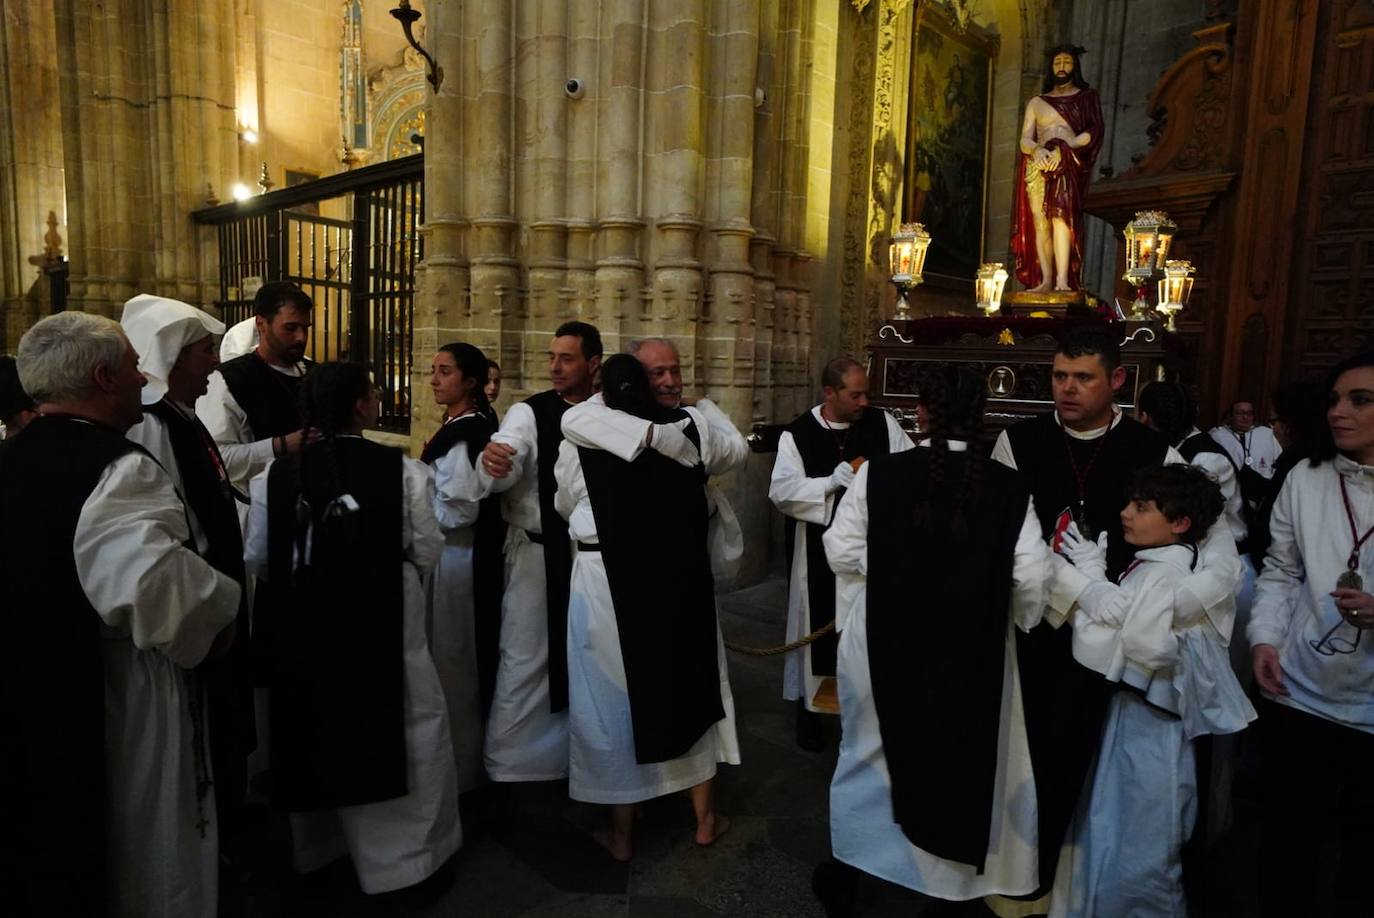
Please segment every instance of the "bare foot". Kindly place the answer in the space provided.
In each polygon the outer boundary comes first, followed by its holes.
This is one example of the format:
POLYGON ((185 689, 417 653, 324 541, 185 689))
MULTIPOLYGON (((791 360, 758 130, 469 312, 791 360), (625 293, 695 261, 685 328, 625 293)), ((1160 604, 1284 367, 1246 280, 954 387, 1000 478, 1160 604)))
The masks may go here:
POLYGON ((695 833, 695 842, 701 846, 708 846, 712 844, 729 830, 731 826, 731 822, 728 817, 718 813, 714 813, 704 821, 699 823, 695 833))
POLYGON ((1039 284, 1032 288, 1028 288, 1026 292, 1031 293, 1040 293, 1049 292, 1051 288, 1050 280, 1046 279, 1039 284))
POLYGON ((629 862, 632 857, 632 850, 628 840, 609 829, 593 830, 592 837, 597 843, 607 850, 614 860, 623 863, 629 862))
POLYGON ((1071 291, 1072 289, 1067 280, 1056 283, 1055 288, 1056 291, 1065 292, 1071 291))

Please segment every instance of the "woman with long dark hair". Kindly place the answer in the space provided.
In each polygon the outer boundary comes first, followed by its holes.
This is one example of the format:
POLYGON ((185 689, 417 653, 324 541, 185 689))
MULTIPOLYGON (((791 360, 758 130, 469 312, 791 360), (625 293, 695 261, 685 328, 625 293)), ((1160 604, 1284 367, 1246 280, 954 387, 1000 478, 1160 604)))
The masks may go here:
POLYGON ((364 365, 334 362, 317 366, 302 384, 304 422, 323 436, 296 456, 282 458, 253 480, 244 554, 249 571, 273 584, 269 647, 273 792, 275 805, 290 812, 296 871, 308 873, 350 853, 363 891, 375 894, 414 885, 432 875, 461 845, 456 778, 444 697, 426 639, 422 575, 436 563, 444 545, 429 501, 429 469, 395 449, 364 440, 362 431, 376 426, 381 401, 364 365))
POLYGON ((501 552, 506 530, 497 497, 481 498, 474 464, 496 429, 485 391, 489 361, 479 349, 468 343, 449 343, 440 348, 432 362, 431 387, 436 403, 445 407, 442 425, 425 444, 420 460, 434 468, 435 485, 434 512, 446 543, 442 555, 428 579, 430 648, 447 701, 460 794, 473 789, 483 781, 483 726, 492 699, 499 646, 500 612, 503 573, 501 552))
POLYGON ((831 916, 851 914, 858 869, 938 898, 961 901, 991 894, 1030 895, 1038 886, 1036 797, 1024 724, 1013 628, 1039 622, 1051 559, 1027 490, 1018 473, 969 451, 982 435, 985 383, 969 369, 946 365, 921 379, 918 421, 928 436, 915 450, 872 459, 861 466, 823 541, 841 589, 854 589, 857 601, 839 609, 838 680, 843 737, 830 795, 833 860, 818 867, 813 884, 831 916))
POLYGON ((642 364, 632 355, 615 355, 602 366, 602 390, 606 406, 642 423, 642 447, 629 462, 608 451, 563 441, 556 469, 558 511, 566 517, 577 548, 572 569, 568 624, 570 763, 569 794, 576 800, 611 805, 611 827, 595 837, 618 861, 631 859, 634 803, 686 790, 696 815, 695 842, 707 846, 727 830, 730 822, 715 810, 712 781, 719 762, 740 763, 727 668, 718 625, 707 536, 708 516, 704 469, 714 458, 709 426, 696 410, 659 407, 642 364))
POLYGON ((1368 908, 1368 868, 1374 860, 1374 800, 1366 785, 1374 768, 1374 640, 1363 635, 1374 626, 1374 596, 1369 592, 1374 566, 1374 353, 1365 353, 1341 362, 1328 376, 1328 441, 1290 471, 1274 504, 1270 524, 1271 542, 1258 583, 1249 630, 1255 679, 1263 693, 1258 724, 1265 824, 1260 849, 1260 898, 1263 914, 1286 915, 1326 912, 1317 886, 1328 829, 1339 828, 1336 900, 1329 913, 1358 913, 1368 908))

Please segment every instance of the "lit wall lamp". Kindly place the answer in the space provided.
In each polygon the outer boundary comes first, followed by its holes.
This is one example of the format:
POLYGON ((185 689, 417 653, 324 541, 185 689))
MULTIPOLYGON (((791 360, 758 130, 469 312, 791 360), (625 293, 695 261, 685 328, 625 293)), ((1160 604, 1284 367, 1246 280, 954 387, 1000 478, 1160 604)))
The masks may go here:
POLYGON ((978 270, 975 281, 977 305, 988 317, 1000 312, 1000 303, 1004 286, 1009 274, 1005 271, 1003 263, 984 263, 978 270))
POLYGON ((251 145, 257 143, 259 138, 257 133, 253 128, 244 127, 239 130, 239 137, 243 142, 251 145))
POLYGON ((1166 317, 1166 331, 1176 331, 1175 315, 1186 307, 1193 288, 1195 269, 1189 260, 1170 260, 1165 263, 1165 277, 1158 282, 1158 303, 1155 309, 1166 317))
POLYGON ((388 12, 401 23, 407 42, 427 61, 429 72, 426 78, 437 94, 443 79, 443 71, 432 56, 415 40, 413 33, 413 24, 421 18, 422 14, 412 8, 408 0, 400 0, 400 6, 388 12))
POLYGON ((252 197, 252 193, 250 189, 246 184, 240 182, 234 184, 231 189, 231 195, 235 201, 244 201, 252 197))
POLYGON ((1149 286, 1152 282, 1161 280, 1166 276, 1163 269, 1177 226, 1163 211, 1141 211, 1123 230, 1126 246, 1126 271, 1122 278, 1137 286, 1137 296, 1127 318, 1133 321, 1146 321, 1154 317, 1148 300, 1149 286))
POLYGON ((899 295, 894 318, 906 320, 911 318, 907 294, 909 290, 923 282, 923 268, 931 237, 921 223, 905 223, 893 234, 889 246, 889 264, 892 283, 898 288, 899 295))

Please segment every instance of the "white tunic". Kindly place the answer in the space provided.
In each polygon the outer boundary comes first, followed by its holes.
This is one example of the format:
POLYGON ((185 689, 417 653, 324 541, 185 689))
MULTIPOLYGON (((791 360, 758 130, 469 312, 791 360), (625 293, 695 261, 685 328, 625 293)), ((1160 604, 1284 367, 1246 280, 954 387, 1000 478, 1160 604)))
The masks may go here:
MULTIPOLYGON (((106 761, 109 810, 105 813, 111 914, 127 916, 214 916, 217 909, 218 854, 213 793, 197 804, 196 747, 192 716, 193 688, 189 671, 205 658, 217 634, 236 619, 240 586, 184 546, 189 534, 184 506, 159 464, 141 453, 130 453, 110 463, 82 508, 72 546, 82 591, 102 619, 104 636, 106 761), (203 834, 196 824, 202 817, 209 822, 203 834)), ((201 759, 208 770, 208 734, 201 741, 201 759)))
MULTIPOLYGON (((1277 650, 1288 695, 1265 695, 1275 702, 1365 733, 1374 733, 1374 635, 1366 629, 1354 653, 1321 654, 1312 647, 1335 628, 1332 637, 1353 642, 1355 630, 1336 608, 1332 594, 1355 542, 1345 511, 1339 482, 1344 479, 1354 519, 1361 536, 1374 524, 1374 469, 1341 455, 1314 468, 1305 460, 1289 471, 1275 503, 1269 526, 1273 537, 1257 587, 1248 634, 1251 645, 1268 644, 1277 650)), ((1374 584, 1374 541, 1372 537, 1361 546, 1358 571, 1368 592, 1374 584)))
MULTIPOLYGON (((196 401, 195 412, 218 445, 230 482, 239 490, 246 493, 251 479, 264 470, 274 457, 272 438, 259 439, 255 436, 245 412, 230 391, 221 373, 217 371, 209 377, 207 393, 196 401)), ((287 368, 272 365, 273 370, 289 376, 300 376, 306 374, 302 364, 287 368)), ((282 397, 289 398, 284 389, 282 397)))
POLYGON ((503 596, 499 659, 494 697, 486 729, 484 760, 488 775, 495 781, 543 781, 563 779, 568 773, 568 713, 551 711, 548 672, 548 618, 543 545, 532 542, 526 533, 542 534, 538 492, 537 431, 533 411, 523 401, 512 405, 491 441, 512 446, 516 451, 512 472, 504 479, 491 479, 479 460, 477 466, 478 497, 501 492, 503 517, 509 525, 505 549, 505 591, 503 596))
POLYGON ((1244 433, 1237 432, 1225 425, 1210 429, 1209 434, 1227 452, 1238 467, 1250 466, 1266 478, 1272 478, 1277 460, 1283 450, 1270 427, 1257 426, 1244 433))
POLYGON ((1257 716, 1230 667, 1224 643, 1206 615, 1177 603, 1178 587, 1189 575, 1194 553, 1178 544, 1141 549, 1119 585, 1103 581, 1081 597, 1073 621, 1075 658, 1085 666, 1139 690, 1117 692, 1108 708, 1098 759, 1060 852, 1050 914, 1057 917, 1107 915, 1187 915, 1182 886, 1182 850, 1196 819, 1196 779, 1192 739, 1203 734, 1228 734, 1242 729, 1257 716))
MULTIPOLYGON (((437 562, 444 546, 433 511, 434 494, 428 466, 405 457, 402 468, 402 521, 403 645, 405 684, 405 738, 408 794, 397 799, 315 812, 291 814, 295 866, 300 873, 317 869, 346 853, 351 855, 363 891, 377 894, 414 885, 432 874, 460 847, 462 839, 457 806, 457 781, 445 701, 425 635, 426 600, 420 577, 437 562)), ((266 470, 250 482, 252 503, 245 532, 245 559, 249 571, 259 577, 268 575, 267 476, 266 470)))
MULTIPOLYGON (((992 894, 1029 895, 1038 886, 1037 817, 1036 794, 1025 727, 1013 627, 1029 628, 1040 622, 1051 561, 1033 506, 1030 502, 1015 549, 1010 614, 1005 639, 1003 688, 991 832, 984 872, 979 874, 974 866, 946 860, 913 845, 893 817, 890 778, 874 702, 868 656, 866 589, 869 525, 867 490, 869 464, 862 465, 823 538, 828 559, 841 588, 856 601, 837 606, 837 627, 840 632, 837 662, 842 729, 838 764, 830 787, 831 839, 834 857, 872 875, 941 899, 964 900, 992 894)), ((966 449, 966 444, 951 440, 950 449, 966 449)), ((939 576, 939 572, 913 572, 913 576, 939 576)))
MULTIPOLYGON (((834 494, 826 491, 830 469, 821 477, 809 478, 794 439, 789 431, 783 431, 779 441, 777 455, 770 482, 769 498, 781 513, 802 523, 825 526, 834 513, 834 494)), ((788 593, 788 616, 785 638, 789 643, 811 632, 808 584, 807 551, 807 527, 799 524, 796 529, 788 593)), ((812 674, 810 644, 785 655, 783 697, 788 700, 803 699, 808 710, 816 710, 812 703, 823 679, 812 674)), ((913 442, 891 415, 884 411, 891 454, 913 449, 913 442)), ((813 417, 837 431, 848 430, 849 423, 821 421, 820 406, 811 408, 813 417)), ((853 602, 855 598, 840 589, 837 593, 837 617, 842 604, 853 602)))
MULTIPOLYGON (((479 514, 478 489, 475 470, 469 459, 469 443, 461 441, 433 463, 435 486, 434 513, 444 538, 444 548, 436 566, 425 581, 429 602, 428 633, 430 649, 446 699, 460 794, 477 786, 483 781, 482 750, 483 739, 477 667, 473 566, 474 526, 479 514)), ((447 421, 446 424, 470 423, 479 416, 474 413, 447 421)))
MULTIPOLYGON (((711 727, 683 756, 662 763, 641 764, 636 761, 630 706, 616 616, 601 552, 575 552, 568 626, 570 699, 570 795, 573 799, 604 804, 635 803, 692 787, 715 776, 717 763, 740 764, 733 702, 723 644, 717 622, 717 661, 724 718, 711 727)), ((576 444, 564 441, 556 468, 558 509, 569 521, 571 536, 579 542, 596 543, 599 538, 576 444)), ((711 453, 711 441, 702 416, 693 414, 702 438, 703 462, 711 453)))

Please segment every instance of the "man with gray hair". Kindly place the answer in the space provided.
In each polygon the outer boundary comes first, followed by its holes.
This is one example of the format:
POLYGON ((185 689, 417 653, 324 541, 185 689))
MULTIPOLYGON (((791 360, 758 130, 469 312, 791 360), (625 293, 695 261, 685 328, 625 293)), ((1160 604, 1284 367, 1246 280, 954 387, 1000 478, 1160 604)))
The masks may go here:
POLYGON ((118 324, 104 317, 69 311, 41 320, 19 342, 18 375, 41 415, 0 456, 0 554, 8 581, 33 585, 9 597, 6 640, 0 653, 0 713, 7 725, 7 751, 0 761, 0 781, 11 790, 0 882, 20 914, 215 915, 217 852, 203 697, 190 670, 204 660, 237 614, 241 587, 193 552, 186 510, 164 469, 124 433, 141 419, 139 358, 118 324), (54 653, 63 666, 54 679, 54 653))
MULTIPOLYGON (((748 458, 748 445, 727 414, 709 399, 685 397, 680 357, 677 348, 670 340, 658 336, 631 341, 626 352, 638 359, 648 375, 657 403, 664 408, 692 407, 701 413, 707 423, 713 447, 705 472, 713 479, 743 466, 748 458)), ((626 461, 632 461, 646 445, 649 422, 607 408, 599 393, 564 414, 563 423, 564 436, 579 447, 602 449, 626 461)), ((743 554, 743 535, 731 505, 714 481, 707 481, 707 500, 710 517, 708 538, 714 574, 718 587, 734 578, 743 554)), ((668 448, 658 442, 658 452, 668 448)))

